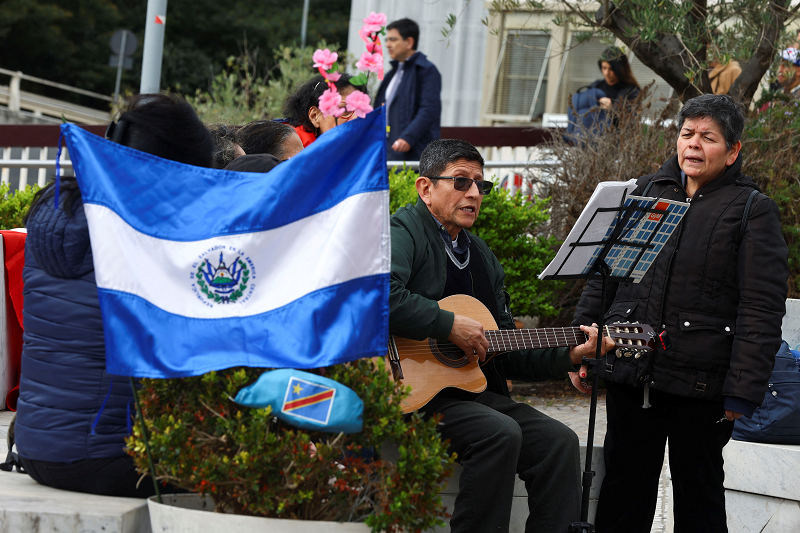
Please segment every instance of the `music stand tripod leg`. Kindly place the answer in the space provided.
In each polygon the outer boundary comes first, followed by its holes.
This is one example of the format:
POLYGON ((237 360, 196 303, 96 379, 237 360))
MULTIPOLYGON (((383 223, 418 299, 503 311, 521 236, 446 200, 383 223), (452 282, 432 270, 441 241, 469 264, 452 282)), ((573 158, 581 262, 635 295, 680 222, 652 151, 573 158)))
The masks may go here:
POLYGON ((571 533, 594 533, 596 527, 588 521, 588 514, 590 499, 590 494, 593 478, 596 474, 592 469, 593 442, 596 422, 597 398, 597 392, 599 385, 599 373, 595 367, 601 363, 604 328, 605 299, 607 278, 611 270, 602 259, 596 267, 601 276, 602 281, 601 296, 601 311, 597 322, 598 326, 598 333, 596 353, 595 358, 591 359, 584 357, 582 363, 592 368, 592 387, 589 422, 584 471, 582 477, 582 488, 581 517, 580 522, 571 523, 567 532, 571 533))

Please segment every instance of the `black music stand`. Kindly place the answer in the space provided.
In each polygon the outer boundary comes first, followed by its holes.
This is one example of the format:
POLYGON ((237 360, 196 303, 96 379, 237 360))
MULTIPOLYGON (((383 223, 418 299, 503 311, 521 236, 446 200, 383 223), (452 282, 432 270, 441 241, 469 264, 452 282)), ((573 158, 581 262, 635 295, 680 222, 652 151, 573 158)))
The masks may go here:
MULTIPOLYGON (((595 474, 592 468, 593 441, 596 421, 597 391, 599 384, 599 372, 595 370, 595 366, 601 363, 602 339, 605 335, 604 325, 605 299, 608 282, 625 282, 630 280, 633 273, 647 250, 654 248, 652 241, 669 214, 668 210, 640 207, 638 200, 633 200, 630 205, 624 206, 627 193, 624 189, 618 207, 596 207, 589 222, 574 242, 565 242, 561 247, 570 247, 570 250, 554 274, 544 276, 542 280, 595 279, 599 277, 602 281, 601 298, 601 311, 597 321, 599 333, 595 358, 583 358, 582 364, 593 368, 591 402, 584 472, 582 478, 581 522, 574 522, 569 526, 568 533, 593 533, 595 529, 594 525, 588 522, 588 514, 592 481, 595 474), (570 274, 561 272, 571 255, 578 247, 603 247, 588 274, 570 274), (625 246, 639 249, 638 253, 623 275, 612 276, 611 268, 606 262, 606 258, 614 246, 625 246), (598 241, 582 242, 587 230, 599 213, 617 212, 615 227, 610 235, 598 241), (645 215, 651 214, 661 215, 654 229, 646 230, 651 232, 645 242, 624 241, 624 236, 630 228, 629 224, 632 220, 635 227, 645 215)), ((651 205, 658 205, 658 198, 651 205)))

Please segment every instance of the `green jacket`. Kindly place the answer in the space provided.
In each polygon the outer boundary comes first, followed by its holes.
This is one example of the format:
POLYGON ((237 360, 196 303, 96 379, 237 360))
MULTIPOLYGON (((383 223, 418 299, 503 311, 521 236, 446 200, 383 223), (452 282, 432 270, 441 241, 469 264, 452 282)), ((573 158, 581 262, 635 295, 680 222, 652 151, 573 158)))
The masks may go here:
MULTIPOLYGON (((436 223, 424 202, 419 198, 416 205, 409 204, 399 209, 391 218, 392 259, 390 289, 390 334, 416 340, 428 338, 446 340, 452 328, 455 313, 440 309, 437 302, 441 299, 445 287, 447 253, 436 223)), ((505 379, 536 381, 564 378, 566 372, 576 370, 570 361, 567 347, 546 349, 518 351, 495 358, 483 368, 489 383, 488 390, 508 395, 505 379)), ((476 244, 494 288, 494 294, 500 314, 498 324, 499 329, 515 329, 515 322, 509 310, 509 295, 504 290, 504 271, 497 259, 483 240, 469 232, 469 238, 476 244)))

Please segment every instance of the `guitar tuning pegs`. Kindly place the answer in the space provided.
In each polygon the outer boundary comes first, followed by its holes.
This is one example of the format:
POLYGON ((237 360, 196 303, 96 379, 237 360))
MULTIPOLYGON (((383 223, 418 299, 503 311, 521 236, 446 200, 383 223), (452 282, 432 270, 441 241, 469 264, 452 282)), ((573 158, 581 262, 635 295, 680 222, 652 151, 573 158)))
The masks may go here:
POLYGON ((641 356, 642 355, 641 352, 637 351, 634 357, 636 358, 634 359, 639 359, 641 356))

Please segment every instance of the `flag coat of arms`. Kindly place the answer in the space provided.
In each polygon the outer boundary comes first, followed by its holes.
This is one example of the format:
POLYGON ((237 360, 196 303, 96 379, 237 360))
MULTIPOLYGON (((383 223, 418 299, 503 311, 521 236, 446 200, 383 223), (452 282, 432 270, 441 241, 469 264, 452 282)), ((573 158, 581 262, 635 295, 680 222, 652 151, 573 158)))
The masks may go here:
POLYGON ((388 335, 388 305, 390 254, 384 113, 382 109, 332 129, 295 157, 266 174, 242 173, 195 167, 163 159, 107 141, 68 123, 62 127, 81 191, 89 228, 106 345, 107 372, 118 375, 160 378, 184 377, 236 366, 284 368, 313 368, 384 354, 388 335))

